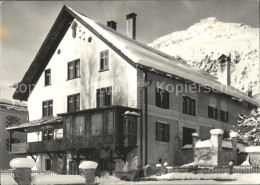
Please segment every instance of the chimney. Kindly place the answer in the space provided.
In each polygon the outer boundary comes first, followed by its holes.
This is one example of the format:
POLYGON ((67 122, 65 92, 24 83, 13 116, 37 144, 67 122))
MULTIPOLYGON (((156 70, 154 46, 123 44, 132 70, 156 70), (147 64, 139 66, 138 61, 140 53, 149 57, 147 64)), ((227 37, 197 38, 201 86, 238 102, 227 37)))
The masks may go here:
POLYGON ((107 26, 115 30, 116 30, 117 26, 117 23, 115 21, 111 20, 112 21, 107 21, 107 26))
POLYGON ((251 81, 248 85, 248 88, 247 95, 252 98, 252 91, 253 93, 252 87, 252 83, 251 81))
POLYGON ((126 15, 126 36, 127 36, 133 39, 136 39, 136 16, 138 16, 134 13, 129 13, 131 14, 126 15))
POLYGON ((219 81, 228 86, 232 85, 231 84, 231 56, 230 54, 227 56, 223 54, 218 58, 219 64, 219 81))

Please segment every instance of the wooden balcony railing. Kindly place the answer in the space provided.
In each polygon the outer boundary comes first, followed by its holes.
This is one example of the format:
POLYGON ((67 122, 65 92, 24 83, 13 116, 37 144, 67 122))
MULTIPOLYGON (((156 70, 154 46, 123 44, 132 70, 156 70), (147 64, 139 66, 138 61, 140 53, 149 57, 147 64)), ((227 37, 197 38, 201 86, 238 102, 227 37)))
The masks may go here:
POLYGON ((47 140, 45 141, 33 142, 27 143, 27 153, 39 153, 50 152, 54 152, 63 151, 63 148, 61 146, 62 140, 54 140, 56 141, 51 140, 47 140))
POLYGON ((12 151, 11 149, 11 154, 21 154, 26 153, 26 143, 16 143, 11 145, 12 151))
POLYGON ((76 136, 72 138, 65 138, 63 141, 63 145, 64 149, 77 148, 89 148, 102 147, 106 147, 113 146, 114 142, 114 135, 102 135, 98 136, 76 136))

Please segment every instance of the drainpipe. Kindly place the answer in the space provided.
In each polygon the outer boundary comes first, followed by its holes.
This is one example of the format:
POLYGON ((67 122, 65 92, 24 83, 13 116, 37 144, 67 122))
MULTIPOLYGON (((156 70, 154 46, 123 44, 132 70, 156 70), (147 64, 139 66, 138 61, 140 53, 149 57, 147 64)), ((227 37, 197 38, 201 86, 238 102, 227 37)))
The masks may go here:
MULTIPOLYGON (((147 137, 148 139, 147 134, 147 86, 145 86, 144 91, 144 102, 145 106, 144 106, 145 126, 145 165, 147 165, 147 148, 148 150, 147 141, 147 137)), ((144 80, 146 84, 147 81, 147 72, 145 69, 144 74, 144 80)))

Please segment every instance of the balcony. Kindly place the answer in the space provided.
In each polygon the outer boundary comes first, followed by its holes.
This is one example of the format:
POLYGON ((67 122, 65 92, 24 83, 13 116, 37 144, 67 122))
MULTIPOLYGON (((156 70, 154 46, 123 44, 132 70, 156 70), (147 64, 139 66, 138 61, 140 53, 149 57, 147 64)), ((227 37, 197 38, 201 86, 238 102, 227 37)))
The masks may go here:
POLYGON ((56 152, 63 151, 61 143, 63 142, 60 140, 47 140, 45 141, 33 142, 27 143, 27 153, 41 153, 52 152, 56 152))
POLYGON ((140 110, 132 108, 119 106, 111 106, 109 107, 105 107, 85 110, 76 112, 61 114, 64 119, 64 135, 63 146, 65 150, 70 149, 85 149, 105 147, 137 147, 137 122, 140 121, 139 115, 140 110))
POLYGON ((12 144, 12 147, 11 154, 19 154, 32 153, 30 154, 37 153, 56 152, 63 151, 62 144, 62 140, 54 140, 56 141, 50 140, 50 141, 28 142, 30 143, 20 143, 12 144))

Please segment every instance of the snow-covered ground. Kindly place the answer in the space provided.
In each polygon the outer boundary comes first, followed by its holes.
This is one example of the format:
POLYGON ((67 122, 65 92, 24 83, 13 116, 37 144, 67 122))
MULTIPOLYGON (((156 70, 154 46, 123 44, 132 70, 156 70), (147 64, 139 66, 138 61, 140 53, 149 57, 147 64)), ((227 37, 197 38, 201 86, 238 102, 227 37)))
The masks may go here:
POLYGON ((156 49, 157 49, 183 61, 183 62, 205 70, 217 77, 221 77, 218 71, 217 59, 223 54, 227 55, 231 53, 231 85, 247 93, 248 85, 252 81, 253 93, 259 92, 259 28, 253 28, 244 24, 234 23, 226 23, 219 21, 217 18, 211 17, 210 18, 204 19, 185 30, 174 32, 168 35, 158 38, 148 45, 156 49))
POLYGON ((132 182, 128 181, 121 181, 117 182, 109 181, 100 183, 100 185, 113 185, 119 185, 123 184, 127 185, 131 185, 152 184, 158 184, 156 185, 163 184, 260 184, 260 174, 231 174, 233 175, 227 174, 200 174, 182 173, 170 173, 163 176, 158 177, 158 179, 163 179, 164 177, 164 180, 150 181, 132 182), (178 177, 185 177, 187 178, 192 176, 194 177, 207 179, 214 178, 217 180, 179 180, 169 181, 165 179, 170 178, 173 176, 178 177), (224 181, 218 180, 220 179, 237 179, 235 180, 230 180, 224 181))

